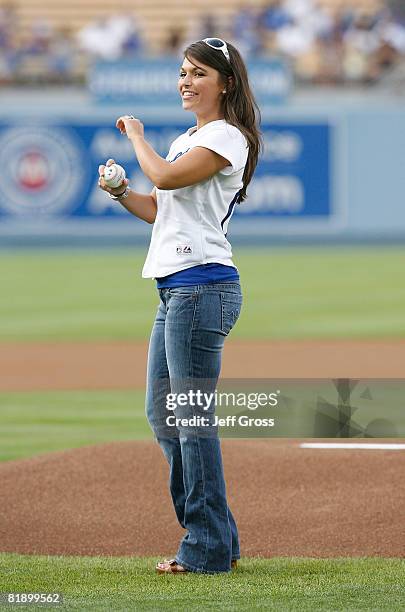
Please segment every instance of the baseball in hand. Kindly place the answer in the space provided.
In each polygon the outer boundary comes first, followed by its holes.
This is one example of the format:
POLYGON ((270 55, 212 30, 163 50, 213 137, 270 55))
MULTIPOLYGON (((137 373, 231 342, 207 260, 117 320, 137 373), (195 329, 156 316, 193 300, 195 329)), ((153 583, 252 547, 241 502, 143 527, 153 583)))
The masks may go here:
POLYGON ((105 185, 111 188, 116 188, 120 186, 123 182, 126 177, 125 171, 123 167, 117 164, 112 164, 105 167, 103 178, 104 178, 105 185))

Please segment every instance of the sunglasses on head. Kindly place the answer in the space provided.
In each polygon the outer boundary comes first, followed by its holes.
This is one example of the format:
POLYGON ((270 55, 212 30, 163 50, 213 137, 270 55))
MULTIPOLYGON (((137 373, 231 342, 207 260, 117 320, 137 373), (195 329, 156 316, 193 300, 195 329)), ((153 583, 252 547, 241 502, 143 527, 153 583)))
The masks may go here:
POLYGON ((230 57, 226 42, 221 39, 217 38, 206 38, 201 41, 203 42, 212 48, 218 50, 222 51, 222 52, 228 61, 229 63, 230 61, 230 57))

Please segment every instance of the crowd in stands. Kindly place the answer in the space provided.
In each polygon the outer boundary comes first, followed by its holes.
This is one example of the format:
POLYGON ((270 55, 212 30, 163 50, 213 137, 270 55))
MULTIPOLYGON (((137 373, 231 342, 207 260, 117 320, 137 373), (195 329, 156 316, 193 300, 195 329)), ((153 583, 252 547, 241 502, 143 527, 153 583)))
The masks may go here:
MULTIPOLYGON (((264 5, 250 3, 241 4, 227 23, 218 23, 212 15, 204 16, 199 23, 185 32, 181 26, 169 29, 159 54, 178 56, 189 42, 209 36, 218 36, 231 41, 239 48, 246 59, 256 56, 285 58, 292 68, 298 81, 323 84, 374 83, 390 68, 405 60, 405 11, 402 0, 387 0, 391 5, 372 13, 359 12, 354 1, 352 8, 333 12, 325 10, 316 0, 270 0, 264 5)), ((73 31, 67 26, 55 30, 45 17, 32 22, 29 32, 22 35, 15 6, 11 3, 0 6, 0 83, 75 83, 84 81, 86 72, 92 61, 98 59, 113 60, 151 54, 145 29, 137 17, 126 14, 117 15, 89 23, 79 31, 73 31)))
POLYGON ((354 82, 369 83, 377 81, 386 69, 405 57, 405 10, 402 22, 401 11, 391 10, 387 7, 374 13, 365 13, 358 10, 354 1, 352 8, 328 13, 316 0, 272 0, 263 9, 257 10, 248 5, 241 8, 234 18, 232 34, 234 39, 246 55, 276 55, 284 57, 292 64, 296 77, 303 81, 337 84, 354 82))

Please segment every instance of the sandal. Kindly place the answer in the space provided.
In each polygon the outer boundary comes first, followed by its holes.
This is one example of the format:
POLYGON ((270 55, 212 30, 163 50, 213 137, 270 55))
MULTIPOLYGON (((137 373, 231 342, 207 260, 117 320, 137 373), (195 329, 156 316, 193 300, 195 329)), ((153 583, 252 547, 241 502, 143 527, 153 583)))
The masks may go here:
MULTIPOLYGON (((163 561, 158 563, 155 568, 157 572, 161 574, 168 573, 189 573, 189 570, 178 564, 175 559, 167 560, 166 559, 163 561)), ((231 569, 237 569, 237 560, 231 560, 231 569)))
POLYGON ((182 566, 177 563, 175 559, 167 560, 166 559, 163 561, 158 563, 155 568, 158 573, 162 574, 169 573, 177 574, 178 573, 185 574, 190 572, 182 566))

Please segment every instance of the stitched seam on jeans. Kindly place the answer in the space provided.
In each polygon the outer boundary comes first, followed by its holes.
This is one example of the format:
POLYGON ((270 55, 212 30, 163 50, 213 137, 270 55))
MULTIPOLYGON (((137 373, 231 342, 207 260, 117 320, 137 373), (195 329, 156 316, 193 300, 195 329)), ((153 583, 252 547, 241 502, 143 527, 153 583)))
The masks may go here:
POLYGON ((202 457, 200 445, 200 439, 198 435, 196 437, 197 441, 201 470, 202 479, 203 487, 204 509, 204 518, 206 534, 205 553, 205 558, 203 564, 204 567, 207 563, 208 553, 209 536, 208 529, 207 513, 206 506, 207 506, 206 501, 206 482, 204 470, 202 457))
MULTIPOLYGON (((151 428, 155 438, 158 442, 158 437, 156 427, 156 401, 155 397, 156 393, 156 378, 151 376, 150 367, 150 358, 154 336, 161 325, 164 327, 166 320, 166 307, 162 300, 161 300, 158 307, 150 336, 148 350, 146 380, 147 384, 145 396, 145 412, 147 420, 151 428), (158 319, 159 315, 162 315, 163 319, 158 319)), ((166 362, 167 378, 168 380, 169 374, 167 368, 167 360, 165 355, 166 362)))
MULTIPOLYGON (((231 324, 227 323, 227 319, 225 311, 225 301, 222 295, 222 293, 220 293, 221 315, 221 330, 224 334, 228 335, 232 329, 233 325, 231 322, 231 324)), ((232 321, 232 317, 228 320, 232 321)), ((232 316, 235 313, 231 313, 232 316)))
MULTIPOLYGON (((206 495, 205 476, 203 468, 203 464, 198 433, 196 431, 197 427, 195 425, 195 430, 198 448, 201 470, 202 479, 203 487, 204 509, 204 519, 206 536, 205 549, 205 557, 203 565, 206 565, 207 560, 208 556, 208 526, 206 506, 206 495)), ((198 293, 195 300, 192 322, 190 327, 189 348, 189 372, 191 375, 191 379, 194 380, 194 372, 192 358, 192 338, 194 330, 194 325, 196 317, 197 308, 197 304, 199 297, 198 293)))

